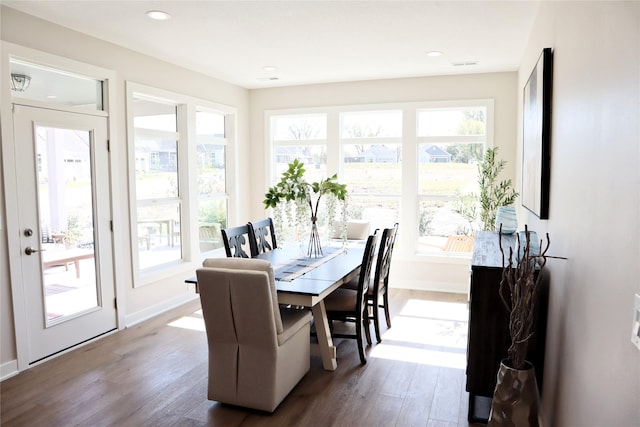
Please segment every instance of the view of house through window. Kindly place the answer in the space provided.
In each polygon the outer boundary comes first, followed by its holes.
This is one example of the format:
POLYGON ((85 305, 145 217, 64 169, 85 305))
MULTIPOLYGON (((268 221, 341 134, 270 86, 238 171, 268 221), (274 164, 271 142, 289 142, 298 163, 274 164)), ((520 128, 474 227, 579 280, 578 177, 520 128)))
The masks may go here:
POLYGON ((340 113, 341 165, 342 169, 341 180, 348 185, 350 197, 348 208, 348 218, 371 222, 372 229, 389 227, 399 220, 400 202, 402 191, 402 111, 371 111, 340 113))
POLYGON ((399 244, 405 245, 408 252, 436 255, 470 254, 473 243, 473 232, 478 229, 476 220, 478 187, 477 172, 485 147, 492 145, 488 136, 492 127, 492 103, 489 99, 478 101, 411 103, 388 109, 363 106, 359 109, 334 107, 301 114, 271 112, 268 123, 273 151, 272 181, 277 180, 290 162, 296 159, 305 163, 307 181, 319 180, 338 171, 340 182, 347 184, 349 194, 348 219, 370 221, 372 229, 388 227, 402 220, 399 244), (328 131, 327 121, 339 123, 334 132, 328 131), (328 165, 337 165, 337 170, 326 170, 328 165), (405 120, 405 114, 411 114, 410 120, 405 120), (414 123, 415 129, 404 128, 414 123))

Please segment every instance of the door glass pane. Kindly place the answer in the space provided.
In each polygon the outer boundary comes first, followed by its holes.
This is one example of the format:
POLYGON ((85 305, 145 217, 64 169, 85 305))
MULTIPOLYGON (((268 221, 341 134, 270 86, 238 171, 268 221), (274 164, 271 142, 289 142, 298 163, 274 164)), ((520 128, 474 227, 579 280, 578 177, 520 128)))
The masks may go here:
POLYGON ((91 154, 91 135, 89 131, 36 126, 36 143, 40 233, 42 256, 43 287, 47 325, 58 323, 68 317, 89 310, 98 306, 95 253, 94 249, 92 175, 91 154))

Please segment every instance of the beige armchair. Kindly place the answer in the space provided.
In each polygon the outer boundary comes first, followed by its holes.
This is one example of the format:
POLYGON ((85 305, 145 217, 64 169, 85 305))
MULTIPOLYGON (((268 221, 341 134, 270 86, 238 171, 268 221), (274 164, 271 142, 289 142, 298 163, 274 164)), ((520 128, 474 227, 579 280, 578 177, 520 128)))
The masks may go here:
POLYGON ((310 325, 311 315, 308 310, 279 308, 273 272, 270 262, 258 259, 222 258, 204 260, 203 267, 197 270, 197 279, 209 349, 208 399, 230 404, 271 412, 276 408, 308 371, 310 367, 310 325))

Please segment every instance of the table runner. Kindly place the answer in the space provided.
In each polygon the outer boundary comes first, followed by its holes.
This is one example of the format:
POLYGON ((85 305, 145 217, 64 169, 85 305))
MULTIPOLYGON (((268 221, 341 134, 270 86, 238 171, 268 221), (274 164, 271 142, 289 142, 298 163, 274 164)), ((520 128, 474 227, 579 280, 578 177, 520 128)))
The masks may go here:
POLYGON ((329 247, 324 249, 324 255, 320 258, 311 258, 303 256, 289 260, 287 263, 276 266, 274 268, 275 279, 279 281, 284 281, 288 282, 292 281, 342 253, 344 249, 340 248, 329 247))

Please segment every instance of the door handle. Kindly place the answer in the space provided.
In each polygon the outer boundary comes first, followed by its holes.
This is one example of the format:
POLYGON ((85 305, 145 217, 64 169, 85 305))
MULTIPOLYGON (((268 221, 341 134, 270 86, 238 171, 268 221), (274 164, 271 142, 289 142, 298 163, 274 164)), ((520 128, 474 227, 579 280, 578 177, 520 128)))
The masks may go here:
POLYGON ((30 246, 27 246, 24 251, 26 255, 32 255, 33 253, 45 251, 45 249, 35 249, 30 246))

